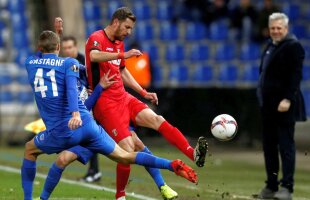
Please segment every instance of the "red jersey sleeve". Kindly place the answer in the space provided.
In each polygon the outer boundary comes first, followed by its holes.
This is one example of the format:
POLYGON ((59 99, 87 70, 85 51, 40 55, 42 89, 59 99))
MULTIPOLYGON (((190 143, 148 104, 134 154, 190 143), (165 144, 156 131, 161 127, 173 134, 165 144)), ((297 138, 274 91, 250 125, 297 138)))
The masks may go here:
POLYGON ((91 50, 97 50, 102 51, 103 49, 103 45, 99 37, 96 37, 96 35, 91 35, 88 40, 89 48, 91 50))

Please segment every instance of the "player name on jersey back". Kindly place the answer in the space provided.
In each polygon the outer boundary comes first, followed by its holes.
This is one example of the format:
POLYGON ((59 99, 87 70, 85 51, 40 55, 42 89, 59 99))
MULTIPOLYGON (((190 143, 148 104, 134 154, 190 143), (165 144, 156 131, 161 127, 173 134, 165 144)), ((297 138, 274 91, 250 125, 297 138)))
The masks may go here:
POLYGON ((64 59, 60 59, 46 58, 35 58, 37 59, 33 59, 29 61, 29 64, 41 64, 45 65, 58 66, 62 66, 65 60, 64 59))

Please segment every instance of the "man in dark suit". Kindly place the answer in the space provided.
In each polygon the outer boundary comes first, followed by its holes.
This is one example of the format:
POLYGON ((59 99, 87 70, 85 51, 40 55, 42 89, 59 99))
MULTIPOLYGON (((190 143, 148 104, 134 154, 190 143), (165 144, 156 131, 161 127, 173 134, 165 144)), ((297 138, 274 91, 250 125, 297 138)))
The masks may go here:
POLYGON ((262 115, 262 123, 263 147, 267 177, 266 186, 259 195, 260 198, 274 198, 286 200, 292 199, 294 181, 295 159, 295 154, 294 131, 296 121, 305 121, 306 119, 303 97, 300 91, 300 84, 302 77, 302 68, 305 52, 302 46, 296 38, 288 33, 288 17, 282 13, 274 13, 269 16, 269 32, 271 39, 264 51, 262 55, 260 69, 260 76, 257 93, 262 115), (279 152, 281 157, 283 178, 278 182, 279 166, 279 152), (280 183, 282 189, 277 190, 280 183))

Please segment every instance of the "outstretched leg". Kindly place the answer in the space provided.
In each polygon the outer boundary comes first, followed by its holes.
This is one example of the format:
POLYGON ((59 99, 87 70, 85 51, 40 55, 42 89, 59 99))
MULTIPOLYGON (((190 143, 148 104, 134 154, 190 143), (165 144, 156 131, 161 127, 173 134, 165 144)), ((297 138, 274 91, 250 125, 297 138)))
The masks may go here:
POLYGON ((168 122, 161 116, 157 115, 155 112, 148 108, 146 108, 139 112, 136 117, 136 121, 137 125, 154 129, 161 133, 165 138, 169 142, 174 145, 181 151, 189 158, 196 163, 197 167, 202 167, 204 164, 207 152, 208 147, 207 143, 206 138, 200 137, 198 141, 195 149, 191 147, 188 141, 184 136, 177 128, 173 126, 168 122))
POLYGON ((173 172, 177 175, 187 179, 188 180, 194 183, 197 183, 198 181, 197 175, 195 171, 180 160, 175 160, 173 161, 158 157, 148 154, 141 152, 127 152, 121 148, 117 145, 116 144, 114 150, 110 155, 109 153, 108 157, 117 162, 125 164, 136 164, 148 167, 163 169, 167 169, 173 172))

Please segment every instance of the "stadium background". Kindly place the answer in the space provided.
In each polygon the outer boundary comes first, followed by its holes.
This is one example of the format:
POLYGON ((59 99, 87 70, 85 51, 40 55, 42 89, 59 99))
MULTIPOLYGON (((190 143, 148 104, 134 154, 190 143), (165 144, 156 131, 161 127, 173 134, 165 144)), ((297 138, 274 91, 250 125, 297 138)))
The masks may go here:
MULTIPOLYGON (((239 124, 239 133, 234 142, 244 146, 252 147, 259 143, 260 135, 260 117, 255 92, 258 75, 259 58, 263 43, 256 43, 249 40, 242 41, 234 39, 234 32, 229 26, 228 18, 216 21, 207 26, 200 22, 191 21, 182 16, 179 20, 173 20, 173 9, 182 1, 164 0, 155 1, 149 0, 48 0, 0 0, 0 113, 0 128, 1 144, 22 144, 31 135, 23 131, 24 124, 38 117, 38 115, 28 83, 23 63, 26 57, 36 52, 35 45, 37 36, 44 29, 53 29, 53 21, 55 17, 60 16, 64 19, 64 35, 73 35, 78 38, 80 51, 84 53, 84 43, 90 33, 103 27, 109 22, 110 17, 115 9, 123 5, 131 7, 137 17, 137 23, 132 36, 125 41, 127 46, 134 41, 139 43, 142 50, 148 52, 151 58, 153 82, 152 89, 158 93, 160 104, 155 110, 176 125, 189 137, 196 137, 202 134, 211 138, 209 127, 213 117, 222 113, 228 113, 234 116, 239 124)), ((288 15, 291 21, 291 29, 300 39, 306 50, 306 57, 302 87, 307 107, 307 113, 310 117, 310 29, 307 22, 310 18, 310 4, 301 0, 290 1, 286 0, 273 1, 288 15)), ((309 123, 302 123, 297 126, 296 138, 301 147, 309 141, 309 123)), ((232 8, 238 4, 239 0, 230 0, 228 6, 232 8)), ((154 135, 149 131, 142 130, 140 134, 149 136, 154 135)), ((258 10, 262 5, 263 1, 256 1, 255 5, 258 10)))

